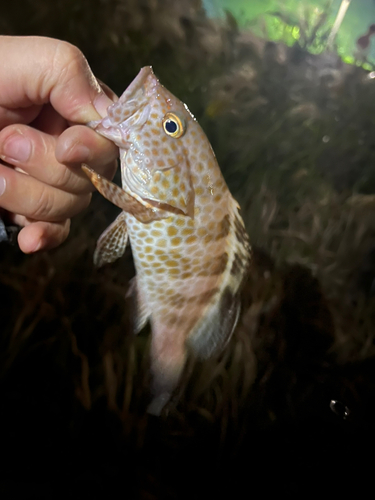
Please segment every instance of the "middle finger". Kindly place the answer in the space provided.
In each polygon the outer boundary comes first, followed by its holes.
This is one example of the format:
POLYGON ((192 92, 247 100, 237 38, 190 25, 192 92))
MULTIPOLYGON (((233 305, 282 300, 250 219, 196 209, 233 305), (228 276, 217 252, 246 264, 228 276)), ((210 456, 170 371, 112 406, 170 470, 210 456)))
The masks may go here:
POLYGON ((77 194, 85 193, 89 191, 88 187, 84 179, 78 174, 56 160, 55 153, 56 139, 52 136, 44 132, 35 129, 26 125, 16 124, 4 128, 0 133, 0 156, 2 160, 23 171, 43 183, 65 191, 77 194))
MULTIPOLYGON (((68 166, 58 161, 55 154, 56 144, 61 144, 61 140, 56 138, 49 134, 25 125, 18 124, 9 126, 0 131, 0 158, 25 172, 43 183, 67 192, 75 194, 83 194, 91 192, 94 188, 78 166, 73 164, 68 166)), ((68 153, 80 151, 82 159, 76 154, 74 160, 87 163, 95 168, 95 163, 100 162, 101 168, 95 169, 106 175, 108 168, 105 162, 111 159, 112 163, 109 174, 114 175, 117 150, 111 142, 102 138, 92 130, 87 127, 71 127, 62 134, 62 138, 66 137, 71 138, 70 147, 68 144, 68 153)), ((70 163, 67 153, 61 156, 63 163, 70 163)))

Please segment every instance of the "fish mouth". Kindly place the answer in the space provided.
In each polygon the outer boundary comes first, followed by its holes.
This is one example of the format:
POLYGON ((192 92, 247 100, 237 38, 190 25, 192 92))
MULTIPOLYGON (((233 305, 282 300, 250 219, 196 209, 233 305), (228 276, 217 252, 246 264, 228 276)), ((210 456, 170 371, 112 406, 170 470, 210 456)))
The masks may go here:
POLYGON ((87 122, 88 126, 115 143, 120 149, 130 149, 132 141, 129 138, 129 131, 133 128, 141 128, 148 118, 150 108, 149 101, 150 97, 156 94, 160 85, 159 81, 154 74, 151 66, 143 67, 118 100, 108 108, 108 115, 100 120, 87 122), (141 110, 141 115, 137 115, 138 110, 141 110))
POLYGON ((138 74, 130 84, 120 98, 119 101, 126 102, 134 98, 139 91, 142 90, 148 95, 156 92, 156 88, 159 83, 159 81, 155 75, 151 66, 145 66, 140 70, 138 74))

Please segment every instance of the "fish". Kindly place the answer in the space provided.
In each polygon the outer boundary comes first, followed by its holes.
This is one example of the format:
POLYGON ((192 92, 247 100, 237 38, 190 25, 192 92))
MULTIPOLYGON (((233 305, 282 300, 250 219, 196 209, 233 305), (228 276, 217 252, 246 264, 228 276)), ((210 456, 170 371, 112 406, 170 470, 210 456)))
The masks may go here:
POLYGON ((124 254, 127 243, 130 242, 136 273, 131 287, 136 306, 134 325, 136 333, 140 332, 150 319, 152 333, 151 344, 152 399, 148 409, 149 413, 159 416, 176 391, 189 353, 203 360, 222 350, 229 340, 237 323, 241 307, 240 292, 251 261, 251 249, 238 204, 230 193, 207 137, 188 107, 166 89, 148 66, 143 68, 118 100, 108 108, 108 115, 100 120, 88 123, 91 128, 117 145, 120 151, 121 176, 122 188, 109 181, 86 165, 81 167, 99 192, 123 211, 99 238, 94 254, 94 264, 99 267, 113 262, 124 254))

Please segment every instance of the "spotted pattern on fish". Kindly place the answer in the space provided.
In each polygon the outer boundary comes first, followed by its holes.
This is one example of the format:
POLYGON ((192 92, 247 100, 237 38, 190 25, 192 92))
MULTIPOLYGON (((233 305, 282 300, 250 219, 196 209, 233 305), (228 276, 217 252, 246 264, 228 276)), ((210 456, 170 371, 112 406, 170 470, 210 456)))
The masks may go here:
POLYGON ((138 306, 137 330, 141 329, 150 317, 152 328, 152 345, 151 349, 154 399, 149 409, 151 413, 159 414, 176 387, 185 364, 188 348, 192 349, 198 356, 207 357, 223 347, 230 337, 236 324, 240 310, 239 291, 250 262, 250 247, 237 202, 231 196, 208 140, 199 125, 186 106, 161 85, 149 67, 144 67, 116 104, 109 107, 107 118, 88 124, 99 133, 115 142, 120 147, 122 189, 105 180, 86 166, 85 171, 100 192, 124 211, 99 239, 94 258, 97 265, 112 261, 125 251, 126 238, 119 238, 119 232, 128 232, 137 273, 135 290, 138 306))

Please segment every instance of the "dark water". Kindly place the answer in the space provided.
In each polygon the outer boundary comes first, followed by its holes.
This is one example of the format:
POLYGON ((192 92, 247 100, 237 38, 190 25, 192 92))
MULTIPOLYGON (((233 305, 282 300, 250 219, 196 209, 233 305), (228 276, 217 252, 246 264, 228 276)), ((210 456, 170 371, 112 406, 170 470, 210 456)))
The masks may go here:
POLYGON ((54 251, 26 257, 14 246, 1 245, 0 289, 2 322, 0 387, 1 449, 5 462, 1 475, 2 498, 113 498, 119 493, 126 498, 257 497, 266 494, 361 494, 370 483, 374 439, 375 389, 374 339, 375 247, 375 80, 373 72, 356 65, 346 65, 336 52, 311 53, 297 42, 293 46, 260 38, 229 16, 217 21, 209 19, 198 1, 45 1, 29 0, 22 5, 8 3, 1 12, 0 27, 3 34, 21 35, 36 34, 62 38, 81 47, 96 75, 120 94, 142 66, 151 64, 165 86, 187 103, 209 137, 229 187, 239 203, 254 250, 252 267, 242 294, 241 321, 224 353, 205 363, 190 362, 174 404, 159 419, 145 414, 149 396, 149 330, 134 338, 130 332, 131 311, 123 299, 134 272, 130 250, 122 260, 97 272, 90 263, 96 239, 118 211, 97 195, 89 209, 74 220, 69 241, 54 251))

